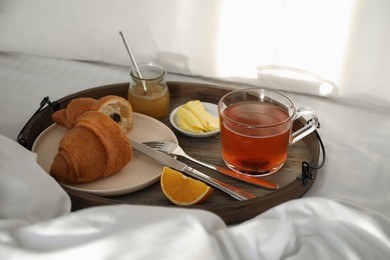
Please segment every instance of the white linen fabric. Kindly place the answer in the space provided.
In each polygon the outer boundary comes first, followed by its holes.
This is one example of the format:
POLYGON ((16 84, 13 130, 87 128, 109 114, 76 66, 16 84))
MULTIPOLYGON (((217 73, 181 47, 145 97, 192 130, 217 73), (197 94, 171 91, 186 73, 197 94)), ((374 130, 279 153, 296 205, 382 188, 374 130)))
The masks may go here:
POLYGON ((0 259, 66 259, 87 256, 93 259, 254 259, 386 259, 390 254, 390 218, 373 211, 348 202, 321 198, 308 198, 291 201, 280 205, 248 221, 228 228, 219 217, 209 212, 193 209, 188 209, 122 205, 94 207, 67 214, 69 210, 69 199, 56 182, 40 168, 33 159, 34 155, 6 137, 0 136, 0 160, 9 162, 6 169, 2 168, 0 176, 1 190, 0 219, 0 259), (16 186, 28 186, 28 190, 21 190, 16 186), (21 171, 21 165, 30 169, 21 171), (34 176, 26 179, 26 174, 34 176))
POLYGON ((30 152, 13 141, 1 135, 0 136, 0 220, 1 218, 0 228, 11 228, 14 226, 20 226, 32 224, 53 218, 69 212, 71 203, 69 198, 53 178, 47 178, 47 174, 43 170, 36 162, 36 155, 30 152))
POLYGON ((306 198, 288 202, 275 207, 245 223, 219 231, 214 234, 230 255, 235 256, 229 259, 387 259, 390 254, 390 228, 389 224, 390 218, 374 211, 368 210, 350 202, 337 199, 311 198, 306 198))
MULTIPOLYGON (((66 0, 2 0, 0 4, 0 51, 17 52, 68 59, 99 61, 114 64, 129 65, 129 58, 117 31, 123 31, 138 62, 154 60, 164 65, 170 72, 247 82, 257 84, 264 84, 264 80, 258 75, 258 67, 273 65, 287 66, 311 72, 333 83, 335 88, 326 94, 339 95, 357 100, 368 100, 390 104, 390 91, 386 83, 390 80, 389 67, 390 54, 387 50, 390 40, 388 33, 390 2, 386 0, 314 0, 247 0, 243 1, 221 0, 216 1, 200 0, 162 0, 158 1, 148 0, 66 0)), ((289 84, 283 86, 290 91, 297 91, 297 85, 289 84)), ((303 92, 314 93, 310 85, 303 92)), ((323 93, 316 88, 318 94, 323 93)))

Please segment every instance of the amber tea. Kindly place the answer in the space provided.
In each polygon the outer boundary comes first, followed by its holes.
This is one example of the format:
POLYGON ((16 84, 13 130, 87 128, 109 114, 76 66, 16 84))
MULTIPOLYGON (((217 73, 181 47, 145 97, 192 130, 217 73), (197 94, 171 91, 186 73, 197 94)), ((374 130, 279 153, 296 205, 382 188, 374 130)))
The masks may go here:
POLYGON ((234 123, 225 122, 221 124, 222 146, 224 160, 229 164, 239 168, 242 172, 266 172, 272 169, 278 169, 283 165, 287 157, 287 153, 290 134, 290 122, 287 122, 289 117, 288 113, 279 106, 269 103, 261 103, 250 101, 243 101, 235 104, 227 108, 224 112, 225 116, 229 117, 234 123), (241 124, 250 125, 250 127, 246 127, 241 124))
POLYGON ((308 108, 304 107, 297 109, 289 98, 280 93, 268 90, 255 88, 246 89, 233 91, 224 96, 219 102, 218 106, 220 122, 220 129, 222 152, 223 159, 228 167, 237 172, 250 175, 265 175, 273 173, 280 169, 285 163, 287 158, 289 145, 294 143, 315 130, 318 122, 315 112, 308 108), (311 116, 314 122, 299 131, 292 133, 292 127, 294 120, 302 116, 303 114, 311 116))

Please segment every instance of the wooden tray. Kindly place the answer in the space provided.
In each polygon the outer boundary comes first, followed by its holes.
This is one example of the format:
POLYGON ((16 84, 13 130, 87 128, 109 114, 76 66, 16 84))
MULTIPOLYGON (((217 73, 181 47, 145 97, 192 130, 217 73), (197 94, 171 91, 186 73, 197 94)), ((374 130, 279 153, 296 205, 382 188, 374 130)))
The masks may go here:
MULTIPOLYGON (((216 189, 213 194, 204 204, 190 207, 207 210, 216 213, 228 224, 237 223, 249 219, 270 208, 283 202, 303 196, 311 186, 316 177, 317 171, 312 171, 314 179, 305 186, 296 178, 301 175, 303 161, 307 161, 314 165, 318 164, 320 153, 320 147, 315 134, 311 134, 289 148, 289 155, 285 166, 275 174, 263 178, 273 181, 279 184, 281 188, 277 191, 270 191, 227 177, 186 160, 184 162, 191 166, 227 183, 234 185, 254 194, 257 198, 245 201, 237 201, 216 189)), ((159 182, 147 188, 133 193, 111 197, 102 197, 64 188, 72 200, 72 210, 76 210, 97 205, 126 204, 152 205, 176 207, 166 199, 161 190, 159 182)), ((191 100, 195 99, 216 104, 222 96, 232 90, 226 87, 200 84, 173 82, 168 82, 171 99, 171 111, 179 105, 191 100)), ((169 117, 162 120, 176 135, 182 148, 190 155, 200 160, 220 166, 225 166, 221 157, 220 139, 219 135, 203 139, 198 139, 185 136, 176 131, 169 122, 169 117)), ((70 95, 58 100, 62 109, 67 106, 71 99, 78 97, 88 97, 99 98, 109 94, 127 97, 128 83, 121 83, 93 88, 70 95)), ((34 116, 26 126, 21 137, 26 139, 26 147, 30 150, 37 136, 46 128, 53 123, 50 117, 53 111, 51 107, 47 107, 34 116)), ((293 127, 298 127, 306 122, 297 121, 293 127)))

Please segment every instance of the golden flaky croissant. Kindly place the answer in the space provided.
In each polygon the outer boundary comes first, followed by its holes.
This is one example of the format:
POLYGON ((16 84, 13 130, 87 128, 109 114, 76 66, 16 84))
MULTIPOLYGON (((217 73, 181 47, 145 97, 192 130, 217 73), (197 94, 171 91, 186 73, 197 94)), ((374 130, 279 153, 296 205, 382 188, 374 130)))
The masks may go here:
POLYGON ((54 122, 63 127, 70 129, 74 126, 76 122, 78 117, 87 111, 97 111, 104 114, 112 119, 126 132, 130 130, 131 126, 133 111, 131 106, 129 102, 125 99, 121 97, 113 95, 109 95, 101 98, 97 100, 92 98, 75 98, 68 104, 66 108, 58 110, 52 114, 52 118, 54 122))
POLYGON ((110 176, 118 171, 132 159, 132 149, 127 135, 117 123, 109 117, 97 111, 87 111, 78 117, 76 123, 61 140, 59 145, 58 152, 51 166, 50 173, 56 180, 60 182, 73 184, 89 182, 110 176))
POLYGON ((61 109, 53 113, 52 116, 53 121, 57 123, 59 125, 66 128, 71 129, 74 125, 78 117, 84 113, 85 112, 90 110, 93 104, 94 104, 98 101, 97 100, 93 98, 76 98, 72 100, 71 100, 67 107, 63 109, 61 109))

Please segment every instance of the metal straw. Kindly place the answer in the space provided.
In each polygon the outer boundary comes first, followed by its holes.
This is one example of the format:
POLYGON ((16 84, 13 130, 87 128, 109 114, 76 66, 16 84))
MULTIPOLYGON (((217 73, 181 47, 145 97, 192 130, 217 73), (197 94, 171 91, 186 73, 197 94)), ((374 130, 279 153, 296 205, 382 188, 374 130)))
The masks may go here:
POLYGON ((139 78, 142 80, 142 84, 144 92, 145 95, 147 92, 147 88, 140 71, 135 60, 133 55, 128 45, 122 32, 120 30, 119 33, 122 38, 129 55, 133 65, 135 68, 139 78))

